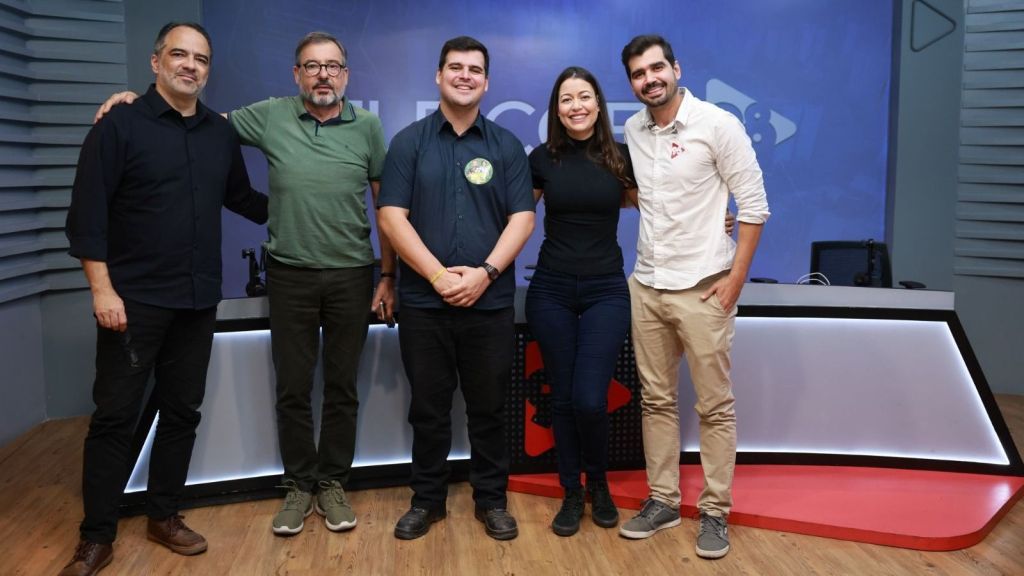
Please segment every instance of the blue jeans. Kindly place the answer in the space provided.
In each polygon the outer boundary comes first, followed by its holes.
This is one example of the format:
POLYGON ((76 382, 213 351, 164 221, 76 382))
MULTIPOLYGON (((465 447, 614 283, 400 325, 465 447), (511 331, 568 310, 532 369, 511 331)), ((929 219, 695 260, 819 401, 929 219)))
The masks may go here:
POLYGON ((551 388, 553 425, 560 481, 563 488, 574 489, 581 487, 580 474, 585 471, 588 482, 605 482, 608 463, 608 433, 607 394, 618 356, 630 327, 630 304, 628 287, 623 273, 594 276, 576 276, 538 268, 531 281, 526 298, 526 316, 532 334, 540 346, 548 384, 551 388))

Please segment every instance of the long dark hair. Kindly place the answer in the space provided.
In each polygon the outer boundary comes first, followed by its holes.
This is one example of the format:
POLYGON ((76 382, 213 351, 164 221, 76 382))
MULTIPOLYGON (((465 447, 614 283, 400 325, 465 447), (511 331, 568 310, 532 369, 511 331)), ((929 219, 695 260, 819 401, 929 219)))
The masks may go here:
POLYGON ((556 79, 549 99, 547 140, 545 144, 556 163, 560 155, 571 147, 570 138, 558 115, 559 90, 563 82, 571 78, 578 78, 588 83, 593 87, 599 108, 599 115, 594 127, 594 133, 587 150, 588 156, 605 168, 627 188, 631 188, 635 186, 626 169, 626 162, 614 139, 607 107, 603 92, 595 76, 583 67, 569 66, 556 79))

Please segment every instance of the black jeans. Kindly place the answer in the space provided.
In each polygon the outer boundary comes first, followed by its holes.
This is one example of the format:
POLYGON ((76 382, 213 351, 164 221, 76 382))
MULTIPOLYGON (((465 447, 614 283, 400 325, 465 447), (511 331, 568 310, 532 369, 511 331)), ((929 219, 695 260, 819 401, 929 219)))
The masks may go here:
POLYGON ((505 436, 504 407, 506 390, 510 382, 514 343, 514 309, 484 310, 460 308, 428 309, 404 307, 400 310, 399 337, 404 368, 412 389, 409 422, 413 428, 412 474, 413 506, 436 509, 445 507, 450 467, 447 460, 452 443, 451 414, 453 397, 457 386, 461 386, 466 405, 468 433, 471 446, 470 480, 476 505, 482 508, 505 508, 509 461, 505 436))
POLYGON ((272 353, 276 376, 278 434, 285 479, 295 481, 301 490, 311 492, 319 480, 337 480, 343 484, 349 479, 355 449, 358 404, 357 375, 360 358, 367 334, 372 294, 372 266, 342 269, 318 269, 294 267, 268 257, 267 273, 272 353), (311 397, 315 369, 323 328, 323 398, 319 443, 315 442, 311 397))
POLYGON ((152 396, 159 411, 157 429, 151 450, 148 485, 147 516, 160 520, 178 512, 180 494, 185 482, 195 439, 195 432, 201 417, 199 410, 204 394, 216 317, 216 308, 197 310, 168 309, 125 301, 128 331, 121 333, 97 327, 96 377, 92 397, 96 405, 85 442, 83 473, 83 496, 85 515, 80 527, 81 538, 98 543, 112 543, 116 537, 119 500, 135 462, 131 460, 131 445, 142 407, 145 390, 151 374, 156 378, 152 396))
POLYGON ((538 268, 533 276, 526 298, 526 313, 531 332, 541 350, 547 382, 551 388, 553 425, 560 481, 563 488, 580 488, 580 473, 585 470, 588 481, 605 482, 608 463, 609 418, 607 412, 607 398, 610 381, 614 374, 616 362, 630 327, 630 295, 623 273, 595 276, 577 276, 538 268))

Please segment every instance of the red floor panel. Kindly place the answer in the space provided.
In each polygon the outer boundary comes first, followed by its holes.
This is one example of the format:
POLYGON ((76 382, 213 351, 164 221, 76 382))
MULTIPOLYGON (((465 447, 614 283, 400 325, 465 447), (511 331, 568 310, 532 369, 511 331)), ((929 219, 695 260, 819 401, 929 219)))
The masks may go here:
MULTIPOLYGON (((981 541, 1002 517, 1024 493, 1024 478, 973 474, 875 468, 779 465, 741 465, 736 468, 734 484, 734 504, 729 523, 789 532, 922 550, 954 550, 969 547, 981 541)), ((609 472, 611 491, 619 507, 637 509, 648 493, 644 471, 609 472)), ((556 474, 511 476, 509 490, 552 497, 562 497, 556 474)), ((703 484, 699 465, 685 465, 681 468, 682 515, 696 516, 695 502, 703 484)))

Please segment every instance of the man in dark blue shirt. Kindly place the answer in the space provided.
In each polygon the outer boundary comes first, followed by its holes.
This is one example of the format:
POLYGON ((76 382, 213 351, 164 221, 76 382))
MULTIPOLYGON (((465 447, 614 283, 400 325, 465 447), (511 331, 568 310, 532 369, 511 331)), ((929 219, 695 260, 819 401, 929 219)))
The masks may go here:
POLYGON ((402 540, 425 536, 432 523, 445 517, 452 431, 450 414, 455 387, 460 384, 466 404, 476 516, 491 537, 504 540, 518 536, 516 521, 507 510, 508 459, 504 430, 504 395, 510 380, 514 339, 514 260, 533 230, 534 210, 529 165, 521 143, 511 133, 481 116, 479 106, 488 83, 488 53, 484 44, 465 36, 447 41, 442 49, 436 79, 440 92, 440 109, 395 135, 387 155, 379 198, 381 227, 401 257, 399 335, 402 359, 412 392, 409 420, 414 432, 411 486, 414 492, 411 508, 397 523, 394 534, 402 540))
POLYGON ((207 80, 212 53, 207 33, 196 23, 170 23, 159 32, 151 62, 157 83, 136 103, 116 108, 90 131, 82 147, 67 220, 70 254, 80 259, 93 295, 93 309, 97 322, 97 360, 93 396, 96 406, 85 442, 83 481, 84 519, 80 526, 81 540, 74 557, 60 574, 94 574, 112 561, 112 543, 116 536, 118 501, 131 472, 130 447, 148 378, 155 374, 154 398, 160 414, 151 453, 148 488, 148 538, 186 556, 207 550, 206 540, 183 524, 178 501, 187 473, 203 398, 218 303, 221 298, 221 206, 260 224, 267 220, 267 198, 251 189, 236 133, 225 119, 207 109, 197 98, 207 80))

